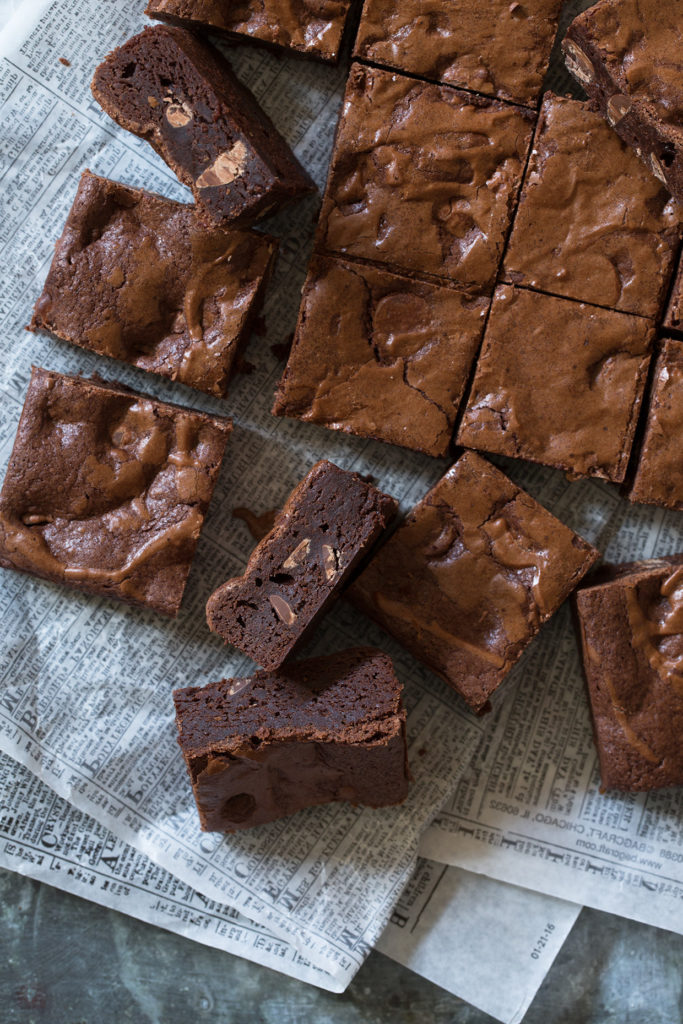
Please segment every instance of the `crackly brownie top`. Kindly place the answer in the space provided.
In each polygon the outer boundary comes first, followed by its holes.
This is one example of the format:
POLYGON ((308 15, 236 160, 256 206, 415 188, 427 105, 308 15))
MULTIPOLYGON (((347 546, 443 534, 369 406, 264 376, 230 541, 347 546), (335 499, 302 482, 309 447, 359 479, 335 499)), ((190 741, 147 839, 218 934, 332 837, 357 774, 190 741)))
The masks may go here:
POLYGON ((620 482, 624 479, 647 371, 654 332, 650 321, 641 317, 610 311, 523 289, 499 286, 496 290, 468 404, 458 435, 459 444, 539 462, 579 475, 593 475, 620 482))
POLYGON ((414 509, 348 591, 355 602, 458 689, 474 708, 481 707, 542 623, 552 615, 597 557, 597 552, 488 462, 467 451, 414 509))
POLYGON ((380 262, 396 270, 445 277, 457 283, 483 289, 492 285, 498 267, 515 193, 520 180, 534 122, 533 113, 442 86, 435 85, 355 64, 348 80, 316 243, 320 249, 380 262))
POLYGON ((512 3, 508 0, 489 0, 485 14, 479 0, 365 0, 354 53, 359 57, 438 81, 525 104, 535 104, 548 64, 562 0, 526 0, 522 3, 512 3))
POLYGON ((622 567, 604 582, 580 590, 576 597, 581 627, 585 670, 588 682, 604 785, 624 789, 641 789, 683 784, 683 641, 683 555, 647 561, 622 567))
POLYGON ((588 104, 546 93, 504 264, 504 279, 579 300, 656 318, 663 304, 678 245, 680 229, 678 207, 671 195, 588 104))
POLYGON ((175 614, 230 430, 230 421, 173 406, 104 381, 70 377, 34 367, 0 499, 0 564, 54 579, 80 585, 175 614))
POLYGON ((262 42, 296 50, 327 60, 337 60, 345 23, 352 0, 244 0, 238 4, 227 3, 223 0, 149 0, 145 13, 150 17, 202 28, 214 31, 246 35, 262 42))
POLYGON ((224 680, 201 687, 192 687, 173 691, 180 744, 187 759, 220 752, 244 756, 255 755, 261 745, 294 740, 329 742, 373 742, 396 730, 398 715, 402 720, 401 685, 396 678, 390 657, 374 648, 353 648, 338 653, 289 664, 274 672, 258 671, 251 677, 224 680))
POLYGON ((419 281, 378 269, 335 259, 314 256, 309 267, 293 347, 276 398, 274 412, 394 443, 435 455, 447 454, 457 411, 481 335, 489 300, 483 297, 470 298, 453 289, 419 281))
POLYGON ((253 231, 208 229, 197 217, 195 208, 91 174, 88 170, 83 175, 41 295, 37 302, 31 327, 48 329, 65 339, 219 396, 224 396, 242 335, 249 322, 249 315, 276 248, 276 240, 253 231))
POLYGON ((635 477, 629 496, 632 501, 657 504, 674 509, 683 510, 683 340, 664 339, 654 369, 645 430, 635 477))
POLYGON ((678 0, 667 2, 660 0, 601 0, 578 16, 570 25, 564 45, 568 57, 579 80, 589 83, 595 78, 595 64, 603 63, 611 78, 624 95, 617 95, 612 99, 614 120, 623 117, 632 101, 641 104, 671 128, 680 130, 683 119, 683 79, 682 75, 683 23, 678 0))

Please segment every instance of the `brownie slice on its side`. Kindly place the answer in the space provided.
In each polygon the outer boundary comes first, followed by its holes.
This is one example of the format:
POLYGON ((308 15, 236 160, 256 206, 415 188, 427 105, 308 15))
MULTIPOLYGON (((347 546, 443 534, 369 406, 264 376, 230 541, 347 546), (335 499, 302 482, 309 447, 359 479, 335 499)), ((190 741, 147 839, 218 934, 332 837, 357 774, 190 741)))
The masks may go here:
POLYGON ((268 669, 278 668, 308 634, 336 597, 349 576, 370 549, 396 511, 396 501, 370 485, 358 475, 324 460, 317 463, 292 492, 270 531, 253 551, 243 575, 227 581, 212 594, 207 604, 207 619, 210 629, 268 669))
POLYGON ((177 614, 200 533, 218 474, 232 421, 182 408, 101 380, 67 376, 34 367, 0 498, 0 565, 132 604, 148 606, 171 617, 177 614))
POLYGON ((337 63, 347 20, 352 0, 242 0, 238 4, 221 0, 148 0, 145 12, 149 17, 192 30, 204 30, 242 43, 247 40, 278 48, 292 55, 316 58, 328 63, 337 63))
POLYGON ((229 832, 262 824, 311 806, 340 800, 375 807, 399 804, 406 798, 409 779, 402 691, 388 656, 373 648, 358 648, 291 664, 275 672, 260 671, 248 678, 223 680, 202 688, 194 687, 174 691, 178 740, 188 769, 203 831, 229 832))
POLYGON ((210 229, 198 219, 196 208, 84 172, 62 235, 56 243, 54 258, 29 329, 48 330, 65 340, 223 398, 262 299, 277 247, 277 240, 256 231, 210 229))
POLYGON ((596 582, 577 591, 576 600, 583 664, 589 693, 603 786, 608 789, 640 791, 683 784, 683 578, 683 554, 670 557, 605 568, 596 573, 596 582))
POLYGON ((600 554, 494 467, 474 453, 466 452, 415 508, 347 591, 354 604, 402 643, 412 654, 444 679, 477 713, 487 709, 488 698, 496 690, 541 626, 552 616, 600 554))
POLYGON ((160 25, 147 28, 112 52, 96 70, 91 86, 95 99, 121 127, 147 140, 186 186, 190 188, 201 211, 212 223, 247 223, 276 209, 280 205, 315 190, 313 183, 249 90, 238 81, 226 59, 213 47, 184 30, 160 25))
POLYGON ((618 135, 635 150, 637 154, 679 202, 683 204, 683 7, 679 0, 601 0, 577 16, 570 25, 562 45, 568 69, 580 83, 618 135))
POLYGON ((635 476, 627 496, 631 501, 657 505, 683 512, 683 340, 664 339, 655 363, 644 434, 640 448, 635 476))

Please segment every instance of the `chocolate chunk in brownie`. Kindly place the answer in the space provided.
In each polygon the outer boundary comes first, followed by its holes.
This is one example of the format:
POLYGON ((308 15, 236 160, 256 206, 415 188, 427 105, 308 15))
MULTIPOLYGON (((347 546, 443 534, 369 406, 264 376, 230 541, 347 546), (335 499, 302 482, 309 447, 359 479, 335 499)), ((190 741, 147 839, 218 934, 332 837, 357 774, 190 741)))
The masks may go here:
POLYGON ((239 82, 222 53, 185 30, 158 25, 146 29, 109 54, 95 72, 91 89, 96 100, 121 127, 147 140, 192 193, 201 213, 212 223, 247 223, 315 189, 313 184, 286 143, 248 89, 239 82))
POLYGON ((274 527, 253 551, 243 575, 227 581, 212 594, 207 604, 207 619, 210 629, 268 669, 278 668, 308 634, 339 593, 349 576, 370 549, 396 511, 396 502, 363 480, 358 474, 346 471, 324 460, 315 464, 291 494, 275 521, 274 527))
POLYGON ((415 508, 347 591, 353 602, 456 690, 475 711, 485 711, 489 696, 496 690, 541 626, 552 615, 599 556, 597 552, 494 467, 474 453, 466 452, 415 508))
POLYGON ((171 616, 177 614, 199 536, 215 484, 232 421, 185 409, 98 379, 88 380, 34 368, 0 497, 0 565, 133 604, 144 605, 171 616))
POLYGON ((562 45, 568 69, 580 83, 616 132, 636 153, 679 202, 683 201, 683 10, 679 0, 600 0, 571 23, 562 45))
POLYGON ((83 175, 42 292, 36 304, 30 330, 46 329, 63 339, 104 355, 114 357, 219 397, 224 397, 239 355, 247 341, 277 249, 277 240, 255 231, 208 229, 197 217, 195 208, 85 172, 83 175))
POLYGON ((382 440, 437 456, 448 452, 456 416, 482 334, 489 298, 468 296, 452 288, 393 274, 387 271, 334 258, 314 257, 310 263, 291 354, 275 398, 274 414, 290 416, 338 430, 382 440))
POLYGON ((386 71, 354 65, 348 80, 322 209, 316 244, 319 251, 362 258, 408 274, 435 275, 481 291, 493 287, 536 118, 533 112, 443 86, 430 84, 386 71))
POLYGON ((289 664, 276 671, 257 671, 253 676, 174 691, 178 740, 185 758, 203 830, 230 832, 266 823, 311 806, 336 801, 379 807, 401 803, 407 795, 409 777, 406 751, 405 716, 401 700, 402 689, 388 656, 371 648, 355 648, 326 656, 289 664))
POLYGON ((429 79, 528 105, 536 104, 549 63, 550 53, 563 0, 526 0, 522 3, 512 3, 508 0, 489 0, 485 12, 479 0, 365 0, 354 52, 357 57, 429 79))
POLYGON ((655 364, 644 433, 633 483, 628 493, 631 501, 657 505, 683 511, 683 341, 664 338, 655 364))
POLYGON ((587 302, 650 317, 659 317, 666 296, 681 232, 676 201, 588 104, 546 93, 504 264, 504 280, 587 302))
POLYGON ((239 4, 227 3, 223 0, 148 0, 145 13, 152 18, 193 30, 206 31, 239 41, 251 40, 258 43, 283 49, 290 53, 315 58, 334 64, 338 60, 351 0, 243 0, 239 4))
POLYGON ((588 686, 603 786, 608 789, 646 790, 683 784, 683 560, 683 554, 671 557, 611 567, 602 580, 577 592, 576 601, 584 670, 588 686))
POLYGON ((621 483, 625 476, 650 360, 654 330, 650 321, 641 317, 608 310, 520 288, 497 287, 469 399, 458 433, 458 442, 464 446, 543 463, 579 477, 594 476, 621 483))

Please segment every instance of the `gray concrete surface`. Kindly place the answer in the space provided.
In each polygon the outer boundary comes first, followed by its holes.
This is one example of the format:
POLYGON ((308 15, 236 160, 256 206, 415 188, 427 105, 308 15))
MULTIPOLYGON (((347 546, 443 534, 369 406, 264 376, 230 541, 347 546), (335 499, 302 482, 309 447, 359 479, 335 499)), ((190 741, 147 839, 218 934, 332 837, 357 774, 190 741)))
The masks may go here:
MULTIPOLYGON (((383 1024, 491 1024, 492 1019, 374 952, 344 995, 335 996, 16 875, 0 871, 0 1023, 5 1024, 200 1024, 383 1024)), ((524 1024, 680 1024, 683 1020, 683 937, 595 912, 584 911, 526 1017, 524 1024)))

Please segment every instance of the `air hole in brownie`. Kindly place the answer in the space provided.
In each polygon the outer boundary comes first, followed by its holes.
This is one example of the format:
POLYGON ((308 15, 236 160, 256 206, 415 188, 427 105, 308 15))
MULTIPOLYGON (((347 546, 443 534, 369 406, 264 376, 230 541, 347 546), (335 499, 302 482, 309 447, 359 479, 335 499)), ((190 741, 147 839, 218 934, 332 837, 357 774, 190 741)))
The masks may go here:
POLYGON ((259 737, 254 735, 250 737, 250 743, 252 747, 256 748, 260 747, 262 741, 259 737))
POLYGON ((269 581, 276 584, 285 584, 293 582, 293 578, 290 574, 284 573, 275 573, 269 577, 269 581))
POLYGON ((256 805, 255 799, 251 794, 241 793, 231 797, 224 802, 221 810, 221 814, 230 821, 236 823, 242 822, 248 819, 254 812, 256 805))
POLYGON ((173 81, 165 76, 159 76, 159 80, 160 84, 163 89, 170 89, 173 85, 173 81))
POLYGON ((242 616, 237 615, 236 618, 237 623, 243 628, 245 627, 245 622, 242 616))
POLYGON ((327 523, 323 523, 320 527, 321 532, 325 533, 328 532, 329 526, 327 523))
POLYGON ((669 167, 673 164, 676 155, 674 146, 670 144, 666 144, 662 152, 660 158, 665 167, 669 167))
POLYGON ((255 577, 254 582, 256 587, 261 587, 263 582, 261 578, 257 577, 255 577))
POLYGON ((122 72, 121 77, 125 79, 131 78, 135 74, 136 68, 136 62, 131 62, 126 65, 122 72))

